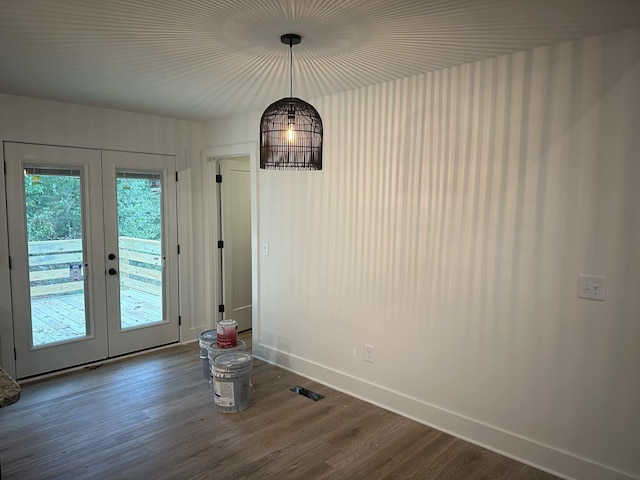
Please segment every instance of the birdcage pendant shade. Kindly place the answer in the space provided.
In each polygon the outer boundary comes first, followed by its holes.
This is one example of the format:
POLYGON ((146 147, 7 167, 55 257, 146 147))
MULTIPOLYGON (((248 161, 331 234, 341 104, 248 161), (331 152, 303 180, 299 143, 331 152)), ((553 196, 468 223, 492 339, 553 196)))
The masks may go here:
POLYGON ((260 133, 261 138, 260 153, 260 169, 322 170, 322 146, 323 130, 321 117, 313 106, 299 98, 287 97, 272 103, 262 114, 260 133))

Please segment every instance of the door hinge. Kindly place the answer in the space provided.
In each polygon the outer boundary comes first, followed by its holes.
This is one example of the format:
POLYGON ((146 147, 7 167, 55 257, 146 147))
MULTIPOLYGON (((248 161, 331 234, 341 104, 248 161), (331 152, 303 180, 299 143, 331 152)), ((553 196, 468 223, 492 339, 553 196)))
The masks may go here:
POLYGON ((175 175, 175 181, 178 182, 178 173, 176 170, 175 175))
POLYGON ((216 183, 222 183, 222 176, 221 174, 217 174, 216 177, 216 183))
POLYGON ((7 172, 7 165, 6 161, 3 162, 4 166, 4 173, 6 176, 7 172))
POLYGON ((223 240, 219 240, 217 243, 217 247, 220 248, 224 248, 224 242, 223 240))
POLYGON ((181 252, 180 245, 179 243, 177 246, 177 253, 179 256, 181 252))
POLYGON ((14 346, 13 352, 14 350, 14 360, 17 361, 17 351, 15 347, 14 346))
POLYGON ((218 309, 219 313, 224 313, 225 311, 225 307, 222 303, 221 305, 219 305, 218 309))
POLYGON ((178 325, 181 326, 182 324, 182 320, 180 315, 178 318, 178 325))
POLYGON ((13 268, 12 267, 12 263, 11 256, 9 256, 8 259, 9 269, 13 268))

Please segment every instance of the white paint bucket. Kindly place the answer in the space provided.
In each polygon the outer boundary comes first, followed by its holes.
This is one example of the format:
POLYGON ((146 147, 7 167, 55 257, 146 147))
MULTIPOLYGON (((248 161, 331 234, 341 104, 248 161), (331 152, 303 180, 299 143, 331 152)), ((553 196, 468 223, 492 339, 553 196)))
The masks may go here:
POLYGON ((210 367, 212 366, 214 361, 216 357, 222 354, 227 353, 242 351, 246 351, 246 343, 242 340, 238 340, 236 346, 232 347, 224 348, 218 348, 216 341, 207 347, 207 354, 210 367))
POLYGON ((223 413, 230 413, 243 411, 248 408, 250 403, 252 360, 252 356, 245 352, 233 352, 219 355, 213 361, 212 367, 214 402, 217 410, 223 413))
POLYGON ((210 345, 215 345, 217 340, 217 330, 207 330, 202 332, 199 336, 200 356, 202 371, 203 375, 206 380, 210 380, 210 368, 208 354, 208 350, 207 350, 210 345))
POLYGON ((236 346, 237 342, 238 331, 237 323, 235 320, 229 319, 227 320, 222 320, 217 323, 217 344, 219 348, 227 348, 236 346))

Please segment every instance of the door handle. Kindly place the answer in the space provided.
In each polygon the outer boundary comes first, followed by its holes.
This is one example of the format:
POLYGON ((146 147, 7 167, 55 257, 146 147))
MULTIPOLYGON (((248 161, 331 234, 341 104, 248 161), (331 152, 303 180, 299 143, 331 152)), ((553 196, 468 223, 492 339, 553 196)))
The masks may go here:
POLYGON ((108 271, 109 275, 115 275, 117 274, 117 270, 114 268, 110 268, 108 271))

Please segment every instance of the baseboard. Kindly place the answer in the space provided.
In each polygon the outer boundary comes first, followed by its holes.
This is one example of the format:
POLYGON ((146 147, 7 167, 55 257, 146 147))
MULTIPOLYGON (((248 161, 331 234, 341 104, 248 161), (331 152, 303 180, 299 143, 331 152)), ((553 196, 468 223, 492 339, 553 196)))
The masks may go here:
POLYGON ((259 343, 253 343, 253 353, 254 357, 293 372, 380 407, 493 451, 500 454, 562 478, 572 480, 640 480, 640 478, 632 475, 554 448, 433 405, 418 399, 409 397, 344 373, 315 363, 259 343))

